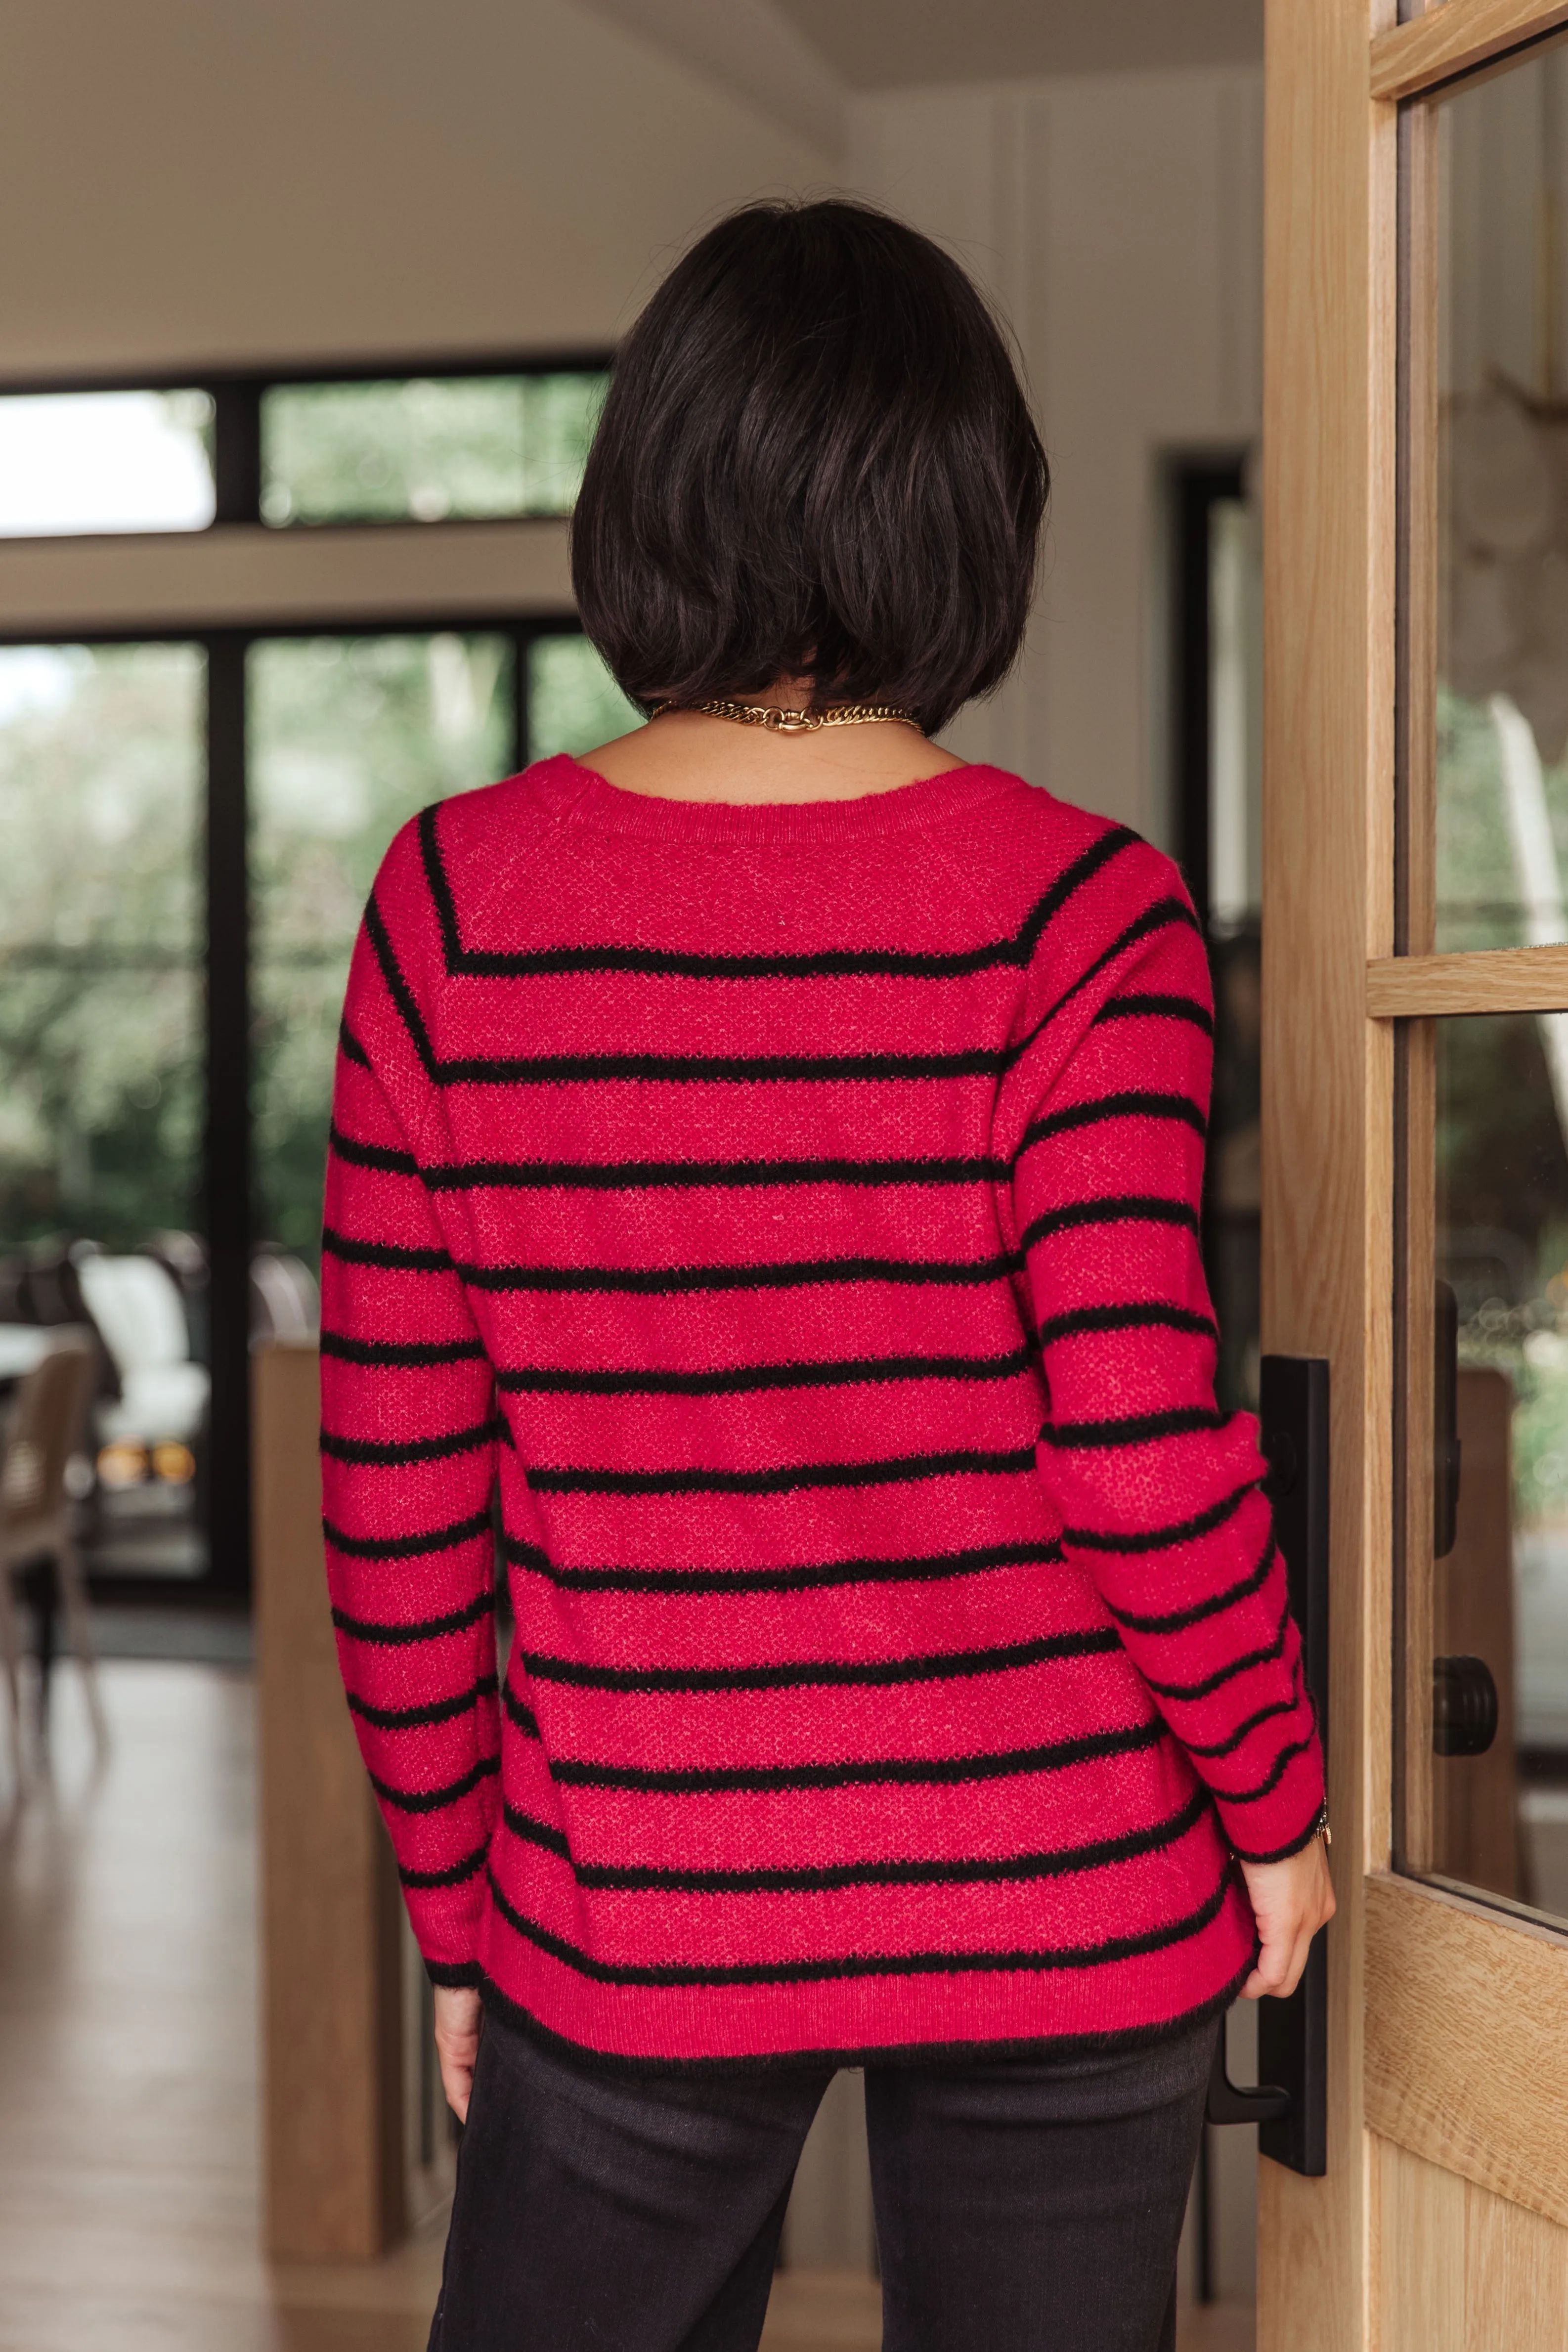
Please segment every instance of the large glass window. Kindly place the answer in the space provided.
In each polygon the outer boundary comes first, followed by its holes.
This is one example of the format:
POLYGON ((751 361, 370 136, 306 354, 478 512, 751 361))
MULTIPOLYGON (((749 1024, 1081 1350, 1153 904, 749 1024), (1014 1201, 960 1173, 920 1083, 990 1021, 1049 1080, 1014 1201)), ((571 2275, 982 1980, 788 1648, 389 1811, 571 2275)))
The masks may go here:
POLYGON ((204 927, 199 870, 203 814, 203 658, 197 646, 160 645, 0 648, 0 1249, 16 1250, 66 1234, 120 1249, 195 1221, 199 1190, 204 927))
POLYGON ((410 520, 421 521, 569 514, 575 499, 607 381, 602 371, 524 375, 281 385, 268 389, 263 398, 261 515, 271 525, 410 520))
POLYGON ((1521 1008, 1407 1022, 1400 1034, 1400 1608, 1397 1840, 1402 1864, 1568 1921, 1568 1011, 1531 1011, 1530 959, 1488 996, 1465 973, 1469 951, 1556 947, 1568 936, 1568 51, 1554 45, 1406 117, 1408 338, 1402 363, 1406 472, 1399 944, 1408 953, 1448 953, 1451 999, 1521 1008))
POLYGON ((205 390, 142 391, 0 396, 0 536, 200 530, 214 520, 215 497, 212 455, 214 401, 205 390))
POLYGON ((419 635, 262 641, 250 650, 251 864, 253 898, 253 1102, 258 1233, 307 1259, 316 1255, 335 1038, 353 937, 378 864, 398 826, 429 802, 505 774, 513 736, 512 646, 504 636, 419 635))
POLYGON ((1568 1016, 1510 1014, 1415 1024, 1408 1040, 1412 1114, 1424 1127, 1410 1136, 1412 1238, 1430 1236, 1426 1283, 1415 1267, 1408 1321, 1414 1362, 1412 1487, 1407 1504, 1406 1608, 1411 1654, 1405 1832, 1408 1859, 1418 1867, 1568 1918, 1568 1106, 1557 1037, 1568 1016))
POLYGON ((83 1534, 95 1571, 195 1575, 205 1568, 205 1475, 209 1404, 205 1254, 201 1239, 205 915, 199 877, 204 817, 204 656, 194 645, 26 647, 0 650, 0 1371, 12 1380, 27 1370, 37 1324, 91 1321, 103 1346, 103 1378, 88 1437, 95 1475, 78 1477, 83 1534))
MULTIPOLYGON (((435 635, 263 640, 249 652, 251 866, 253 906, 253 1105, 258 1235, 310 1261, 316 1255, 335 1036, 353 937, 379 862, 398 826, 431 801, 499 779, 512 763, 516 730, 515 641, 508 635, 435 635)), ((588 640, 577 632, 552 632, 527 642, 528 758, 584 750, 638 723, 639 714, 618 690, 588 640)))
MULTIPOLYGON (((586 749, 638 721, 585 639, 563 616, 479 625, 436 612, 389 628, 333 607, 335 625, 312 634, 223 629, 202 642, 0 647, 0 1410, 58 1323, 90 1323, 103 1348, 87 1472, 75 1471, 81 1534, 93 1569, 197 1576, 242 1589, 246 1574, 248 1349, 258 1336, 308 1337, 318 1308, 314 1276, 337 1022, 353 941, 378 863, 397 827, 427 803, 487 783, 531 758, 586 749)), ((565 516, 573 509, 607 381, 606 363, 423 377, 388 369, 379 381, 312 383, 228 375, 203 389, 0 394, 0 535, 155 531, 565 516)))
POLYGON ((543 635, 531 641, 528 662, 528 754, 534 761, 562 752, 579 753, 624 734, 642 722, 642 714, 621 691, 589 640, 577 632, 543 635))
POLYGON ((1436 409, 1437 478, 1436 743, 1436 858, 1430 942, 1440 951, 1545 944, 1568 940, 1561 866, 1568 846, 1568 249, 1561 234, 1568 189, 1568 57, 1556 47, 1450 98, 1436 110, 1439 207, 1436 409))

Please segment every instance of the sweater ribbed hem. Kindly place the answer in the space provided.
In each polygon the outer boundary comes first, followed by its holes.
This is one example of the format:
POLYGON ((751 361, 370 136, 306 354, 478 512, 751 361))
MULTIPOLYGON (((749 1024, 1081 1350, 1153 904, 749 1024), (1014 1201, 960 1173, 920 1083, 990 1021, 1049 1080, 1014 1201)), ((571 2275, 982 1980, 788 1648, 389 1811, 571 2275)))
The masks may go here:
POLYGON ((1230 2002, 1258 1957, 1257 1927, 1237 1867, 1232 1863, 1203 1924, 1180 1941, 1110 1964, 1007 1968, 906 1978, 836 1978, 806 1984, 650 1990, 595 1984, 535 1950, 524 1949, 495 1910, 485 1922, 479 1979, 482 1998, 500 2013, 599 2064, 641 2071, 744 2071, 782 2064, 916 2063, 942 2053, 1135 2046, 1129 2037, 1160 2038, 1230 2002))
POLYGON ((673 2059, 607 2053, 574 2041, 549 2028, 480 1973, 479 1984, 485 2012, 557 2054, 591 2070, 619 2074, 735 2075, 818 2068, 952 2067, 1135 2051, 1173 2041, 1228 2011, 1256 1962, 1257 1948, 1226 1984, 1191 2009, 1152 2024, 1052 2035, 1020 2035, 969 2042, 873 2043, 854 2048, 789 2051, 750 2058, 673 2059))

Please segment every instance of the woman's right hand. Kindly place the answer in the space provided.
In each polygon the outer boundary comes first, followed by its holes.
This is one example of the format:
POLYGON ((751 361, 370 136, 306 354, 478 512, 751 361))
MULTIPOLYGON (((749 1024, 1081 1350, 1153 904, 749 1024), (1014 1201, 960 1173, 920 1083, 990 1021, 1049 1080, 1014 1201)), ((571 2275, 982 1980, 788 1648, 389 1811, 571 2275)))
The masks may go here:
POLYGON ((1268 1864, 1240 1863, 1256 1920, 1261 1947, 1258 1962, 1241 1989, 1240 1998, 1253 2000, 1265 1996, 1282 1998, 1293 1991, 1303 1971, 1313 1935, 1334 1916, 1336 1906, 1322 1836, 1314 1836, 1306 1846, 1281 1861, 1268 1864))
POLYGON ((480 2032, 481 2007, 479 1992, 470 1988, 434 1988, 435 2037, 443 2089, 447 2103, 460 2123, 466 2123, 480 2032))

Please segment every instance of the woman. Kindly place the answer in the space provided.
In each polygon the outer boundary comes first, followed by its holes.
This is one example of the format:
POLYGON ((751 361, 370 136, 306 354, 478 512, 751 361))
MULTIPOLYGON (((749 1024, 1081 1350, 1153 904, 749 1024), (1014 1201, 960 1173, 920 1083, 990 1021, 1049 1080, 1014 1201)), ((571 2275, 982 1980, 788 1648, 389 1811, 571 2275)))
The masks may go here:
POLYGON ((1130 832, 936 746, 940 727, 1013 663, 1030 606, 1047 468, 1002 335, 963 273, 931 243, 873 210, 829 203, 748 208, 702 238, 650 301, 620 355, 574 525, 574 582, 584 626, 651 723, 614 743, 431 809, 393 845, 365 916, 342 1028, 325 1242, 324 1472, 332 1599, 346 1686, 436 1992, 443 2082, 467 2127, 433 2347, 711 2352, 757 2345, 795 2158, 834 2068, 864 2065, 889 2347, 1142 2352, 1173 2343, 1176 2250, 1218 2020, 1233 1997, 1289 1990, 1330 1912, 1321 1759, 1250 1423, 1218 1415, 1198 1232, 1212 1031, 1204 947, 1174 868, 1130 832), (492 1596, 496 1491, 516 1634, 498 1694, 492 1596))

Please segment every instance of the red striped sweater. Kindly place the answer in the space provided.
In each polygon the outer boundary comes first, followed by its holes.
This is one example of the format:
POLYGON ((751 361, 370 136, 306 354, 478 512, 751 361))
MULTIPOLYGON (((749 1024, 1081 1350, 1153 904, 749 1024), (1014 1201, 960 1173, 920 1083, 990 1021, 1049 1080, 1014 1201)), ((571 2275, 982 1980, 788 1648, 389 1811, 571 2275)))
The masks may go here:
POLYGON ((574 2045, 649 2063, 1027 2042, 1149 2032, 1228 1998, 1249 1961, 1255 1930, 1233 1855, 1276 1856, 1303 1843, 1322 1801, 1321 1767, 1251 1424, 1214 1409, 1215 1337, 1197 1242, 1212 1032, 1205 950, 1173 867, 1136 837, 996 770, 973 766, 851 803, 743 808, 633 796, 563 757, 429 811, 393 844, 353 964, 339 1066, 324 1254, 323 1443, 330 1580, 346 1689, 429 1969, 574 2045), (498 1692, 493 1493, 516 1624, 498 1692))

